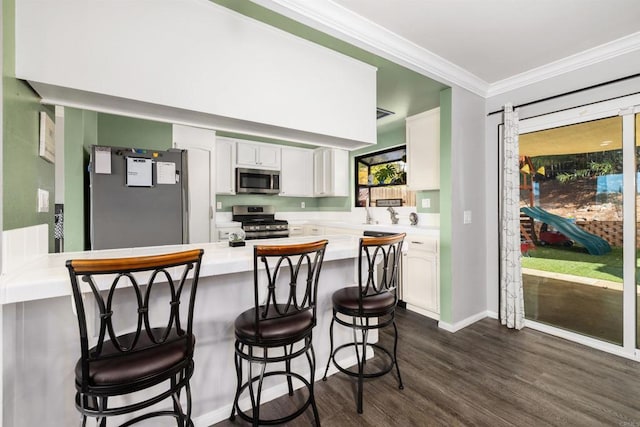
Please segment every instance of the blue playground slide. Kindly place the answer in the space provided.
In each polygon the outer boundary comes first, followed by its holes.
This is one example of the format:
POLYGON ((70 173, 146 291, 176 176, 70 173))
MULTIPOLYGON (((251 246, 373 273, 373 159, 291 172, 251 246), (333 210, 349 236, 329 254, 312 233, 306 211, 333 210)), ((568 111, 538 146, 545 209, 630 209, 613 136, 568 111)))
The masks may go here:
POLYGON ((550 213, 538 207, 524 207, 519 210, 533 219, 546 223, 569 238, 584 246, 591 255, 603 255, 612 251, 609 243, 600 237, 590 233, 584 230, 569 220, 559 216, 550 213))

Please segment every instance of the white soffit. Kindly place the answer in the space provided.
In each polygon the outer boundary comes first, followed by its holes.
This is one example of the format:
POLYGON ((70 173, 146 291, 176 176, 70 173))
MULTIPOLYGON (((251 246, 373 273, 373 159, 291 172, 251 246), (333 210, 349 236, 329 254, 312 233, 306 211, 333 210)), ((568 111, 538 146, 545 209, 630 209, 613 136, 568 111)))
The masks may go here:
MULTIPOLYGON (((535 67, 535 62, 520 62, 519 66, 534 67, 508 77, 500 76, 490 83, 451 61, 444 58, 447 54, 446 43, 441 45, 440 56, 424 47, 427 43, 422 43, 414 36, 412 41, 383 26, 389 23, 388 27, 415 28, 410 22, 393 22, 393 17, 386 19, 384 25, 374 22, 376 11, 384 10, 388 15, 394 15, 394 5, 387 3, 368 2, 346 0, 326 1, 274 0, 251 0, 254 2, 314 28, 323 31, 444 83, 455 84, 484 97, 490 97, 624 55, 637 54, 640 58, 640 31, 620 37, 615 33, 615 28, 591 29, 589 39, 598 40, 601 44, 573 54, 560 54, 561 59, 549 62, 548 52, 554 48, 553 42, 539 41, 539 60, 543 58, 543 65, 535 67), (347 7, 356 5, 369 12, 370 20, 347 7), (611 41, 611 37, 619 37, 611 41)), ((483 22, 486 37, 480 36, 488 49, 506 49, 514 44, 518 46, 519 32, 500 28, 496 23, 487 22, 479 15, 478 20, 483 22), (502 32, 507 37, 505 46, 499 44, 502 32)), ((550 18, 567 20, 565 13, 554 12, 543 18, 521 13, 512 16, 516 26, 526 24, 530 27, 537 22, 551 22, 550 18)), ((620 7, 629 12, 640 4, 627 0, 617 0, 613 2, 600 2, 598 7, 608 9, 620 7)), ((457 19, 454 24, 448 19, 441 23, 444 27, 438 40, 448 40, 447 33, 461 32, 464 25, 457 19)), ((433 7, 448 8, 455 11, 449 2, 430 2, 410 4, 415 15, 426 6, 437 14, 433 7)), ((481 52, 477 52, 476 62, 494 62, 481 52)), ((493 10, 501 14, 508 14, 507 8, 493 10)), ((469 6, 482 7, 477 2, 463 3, 469 6)), ((571 8, 575 1, 569 2, 564 6, 571 8)), ((541 37, 545 35, 537 27, 537 34, 541 37)), ((489 2, 498 8, 501 2, 489 2)), ((514 3, 502 3, 510 7, 514 3)), ((556 6, 547 10, 556 11, 556 6)), ((458 43, 459 47, 469 43, 458 43)), ((565 21, 568 26, 573 21, 565 21)), ((534 1, 529 7, 536 6, 534 1)), ((458 2, 458 7, 465 7, 458 2)), ((409 29, 402 32, 409 34, 409 29)))

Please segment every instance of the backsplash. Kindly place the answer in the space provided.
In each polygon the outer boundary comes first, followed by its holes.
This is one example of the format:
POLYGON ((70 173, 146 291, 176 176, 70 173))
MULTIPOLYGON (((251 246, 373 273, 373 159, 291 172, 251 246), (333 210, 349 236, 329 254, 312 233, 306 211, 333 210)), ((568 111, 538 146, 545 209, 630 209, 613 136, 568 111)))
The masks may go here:
POLYGON ((9 274, 17 270, 26 263, 42 255, 46 255, 49 249, 48 236, 49 227, 47 223, 38 225, 2 231, 2 274, 9 274))

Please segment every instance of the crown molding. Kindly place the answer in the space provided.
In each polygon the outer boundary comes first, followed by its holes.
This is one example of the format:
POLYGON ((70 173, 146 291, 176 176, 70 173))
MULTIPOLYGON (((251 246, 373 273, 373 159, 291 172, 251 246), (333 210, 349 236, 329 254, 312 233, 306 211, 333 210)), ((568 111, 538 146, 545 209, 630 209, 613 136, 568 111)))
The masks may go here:
POLYGON ((491 97, 535 83, 558 76, 623 55, 635 52, 640 50, 640 31, 632 34, 547 64, 496 82, 490 84, 486 97, 491 97))
POLYGON ((361 48, 402 65, 422 74, 446 84, 455 84, 483 97, 487 96, 489 84, 466 70, 429 51, 341 6, 330 1, 266 0, 250 0, 253 2, 318 30, 322 31, 361 48))

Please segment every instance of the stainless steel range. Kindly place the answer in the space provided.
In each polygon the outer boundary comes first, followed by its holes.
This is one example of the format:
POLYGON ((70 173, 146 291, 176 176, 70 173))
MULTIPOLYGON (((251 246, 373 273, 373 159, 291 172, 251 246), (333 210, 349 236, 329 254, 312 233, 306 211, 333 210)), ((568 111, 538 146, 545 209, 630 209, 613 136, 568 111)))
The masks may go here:
POLYGON ((273 206, 245 205, 232 206, 232 220, 237 221, 242 223, 242 228, 246 235, 246 240, 289 237, 289 229, 287 220, 275 220, 275 210, 273 206))

